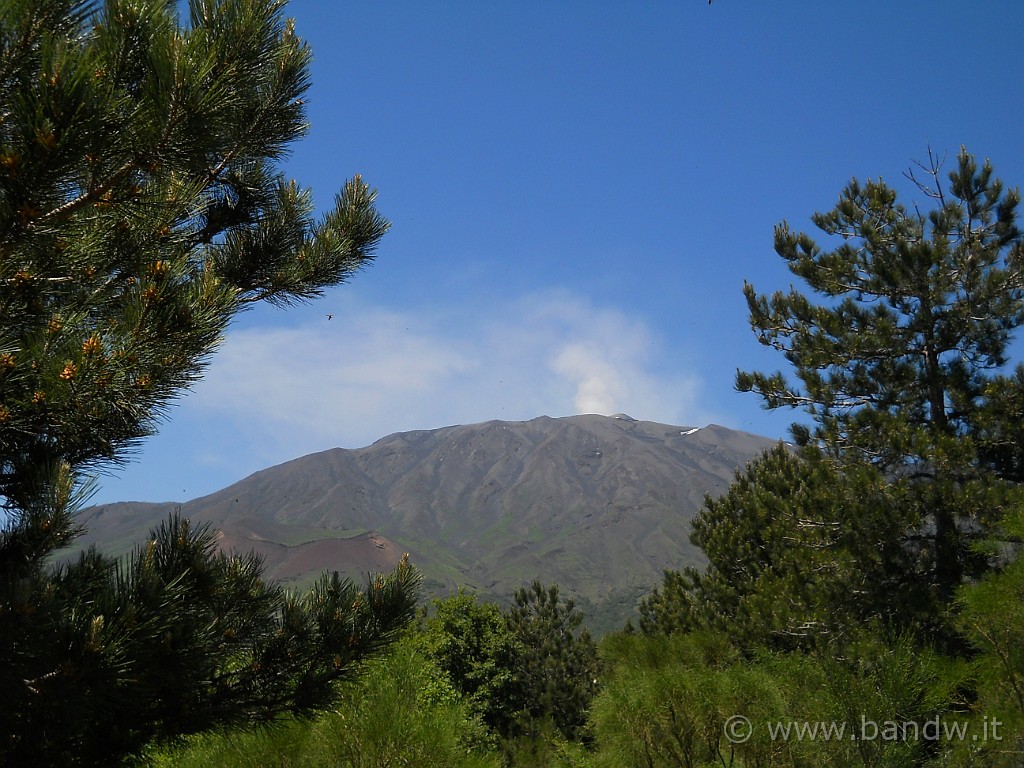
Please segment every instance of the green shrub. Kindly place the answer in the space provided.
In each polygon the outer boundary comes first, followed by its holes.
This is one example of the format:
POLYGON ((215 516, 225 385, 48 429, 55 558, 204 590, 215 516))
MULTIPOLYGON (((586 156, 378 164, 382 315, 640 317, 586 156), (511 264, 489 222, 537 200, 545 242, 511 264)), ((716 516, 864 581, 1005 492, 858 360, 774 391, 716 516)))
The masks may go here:
POLYGON ((769 654, 746 660, 715 635, 697 633, 671 636, 620 636, 604 641, 602 650, 608 672, 592 709, 591 726, 596 742, 594 768, 667 767, 707 768, 711 766, 794 768, 851 768, 865 766, 892 768, 919 766, 938 757, 947 745, 943 739, 913 738, 913 723, 922 728, 929 722, 964 720, 957 710, 964 665, 904 641, 859 650, 860 656, 841 660, 797 653, 769 654), (896 739, 886 723, 910 724, 896 739))
POLYGON ((197 738, 181 749, 158 756, 158 768, 322 768, 388 768, 392 766, 414 766, 425 768, 497 768, 501 762, 491 749, 486 729, 470 712, 436 665, 419 652, 408 638, 404 640, 386 657, 367 666, 359 681, 345 685, 339 710, 309 723, 292 720, 256 733, 237 733, 197 738))

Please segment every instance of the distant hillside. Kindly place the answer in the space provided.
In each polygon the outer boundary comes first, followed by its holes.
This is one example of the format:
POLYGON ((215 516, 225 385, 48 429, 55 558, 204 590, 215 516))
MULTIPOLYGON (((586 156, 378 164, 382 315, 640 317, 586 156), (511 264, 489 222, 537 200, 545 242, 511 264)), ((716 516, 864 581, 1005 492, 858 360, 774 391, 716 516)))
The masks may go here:
POLYGON ((586 415, 515 422, 501 421, 395 434, 359 450, 334 449, 306 456, 259 472, 219 492, 182 504, 119 503, 94 507, 82 513, 87 533, 78 544, 95 543, 110 553, 123 553, 176 508, 191 519, 209 522, 220 531, 222 547, 258 551, 265 557, 269 576, 301 583, 328 569, 356 578, 392 567, 405 551, 422 571, 429 594, 445 594, 462 585, 489 599, 507 600, 516 587, 536 577, 556 583, 587 606, 597 625, 616 626, 632 611, 637 598, 659 583, 663 569, 703 562, 688 540, 690 522, 707 494, 718 495, 730 484, 737 470, 775 441, 713 425, 699 429, 639 421, 623 416, 586 415))

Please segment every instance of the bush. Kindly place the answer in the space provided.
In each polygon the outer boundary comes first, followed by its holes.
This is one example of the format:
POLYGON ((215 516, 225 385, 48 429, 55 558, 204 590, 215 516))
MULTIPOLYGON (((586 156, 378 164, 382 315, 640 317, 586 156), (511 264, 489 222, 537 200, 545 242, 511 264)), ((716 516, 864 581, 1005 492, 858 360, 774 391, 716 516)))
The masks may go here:
POLYGON ((612 768, 685 766, 692 768, 726 765, 783 768, 850 768, 868 766, 891 768, 918 766, 937 756, 944 743, 913 736, 912 725, 906 738, 894 738, 883 730, 886 723, 915 723, 922 727, 935 719, 958 719, 953 708, 963 676, 962 666, 905 641, 862 650, 858 663, 795 653, 773 654, 745 660, 714 635, 696 633, 672 636, 620 636, 605 642, 602 648, 611 671, 593 705, 591 722, 596 744, 595 766, 612 768), (880 732, 862 731, 862 719, 878 725, 880 732))
POLYGON ((337 711, 309 723, 296 720, 255 733, 237 733, 197 738, 181 749, 158 756, 157 768, 283 768, 319 768, 326 765, 341 768, 388 768, 392 766, 415 766, 425 768, 497 768, 501 761, 490 751, 487 731, 446 680, 444 673, 407 639, 397 643, 390 655, 368 665, 359 680, 343 686, 342 701, 337 711))

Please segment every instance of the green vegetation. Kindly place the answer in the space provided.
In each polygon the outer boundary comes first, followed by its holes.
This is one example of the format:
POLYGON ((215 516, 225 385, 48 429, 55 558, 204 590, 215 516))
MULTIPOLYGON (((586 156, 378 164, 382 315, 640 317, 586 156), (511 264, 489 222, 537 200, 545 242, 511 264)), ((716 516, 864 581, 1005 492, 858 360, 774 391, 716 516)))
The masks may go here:
POLYGON ((0 543, 0 765, 491 766, 1015 766, 1024 763, 1024 565, 1017 555, 1024 533, 1024 367, 1007 371, 1011 335, 1024 321, 1024 239, 1017 225, 1018 196, 964 150, 945 181, 933 155, 911 177, 932 209, 903 205, 883 182, 849 183, 833 210, 812 217, 832 250, 783 224, 775 230, 775 249, 807 288, 765 296, 746 285, 751 324, 760 342, 782 353, 797 383, 780 373, 740 372, 736 387, 759 394, 768 408, 803 408, 812 423, 793 425, 796 451, 779 446, 749 466, 720 499, 708 499, 692 530, 709 567, 670 572, 640 606, 639 624, 594 643, 574 602, 537 581, 520 589, 507 610, 463 594, 437 602, 412 626, 419 578, 407 562, 362 588, 326 575, 304 596, 265 582, 257 557, 218 554, 213 532, 173 516, 124 561, 87 551, 69 564, 49 565, 52 553, 74 540, 84 471, 118 461, 155 427, 166 408, 199 374, 231 317, 253 301, 290 305, 344 281, 368 261, 388 226, 375 209, 373 192, 356 176, 318 224, 309 194, 281 177, 274 164, 305 129, 302 97, 308 85, 309 52, 283 17, 284 2, 192 0, 185 24, 166 0, 13 0, 0 6, 0 496, 5 517, 0 543))
POLYGON ((474 596, 465 592, 448 598, 434 601, 430 615, 423 617, 423 645, 425 653, 442 669, 453 687, 495 733, 509 734, 512 724, 512 717, 518 710, 515 668, 521 649, 520 643, 509 627, 502 611, 496 604, 481 602, 474 596))
POLYGON ((595 765, 650 766, 772 765, 793 766, 925 765, 935 745, 924 739, 871 739, 871 724, 915 722, 923 724, 951 714, 949 701, 955 698, 961 670, 934 653, 923 653, 907 641, 866 652, 857 660, 840 660, 798 653, 763 653, 746 662, 718 633, 695 632, 688 634, 619 638, 607 644, 608 659, 614 672, 594 706, 593 726, 598 738, 595 765), (805 724, 821 732, 811 738, 805 724), (789 738, 781 738, 782 730, 789 726, 789 738))
POLYGON ((536 580, 530 585, 517 590, 514 603, 507 616, 508 629, 519 643, 520 651, 514 665, 514 683, 519 711, 515 713, 517 732, 531 732, 537 724, 549 723, 567 739, 572 740, 582 737, 585 726, 587 709, 595 692, 599 670, 597 647, 586 628, 581 628, 584 616, 576 609, 573 599, 561 600, 557 585, 544 586, 536 580))
POLYGON ((261 579, 261 562, 253 556, 229 556, 217 551, 215 536, 205 527, 193 528, 186 519, 172 518, 124 563, 116 566, 100 555, 89 552, 74 564, 51 571, 52 588, 33 605, 35 615, 12 629, 33 632, 37 646, 26 650, 8 636, 21 655, 13 670, 34 674, 29 680, 14 680, 7 669, 3 677, 10 693, 2 705, 3 723, 17 739, 8 743, 6 756, 13 761, 30 757, 76 764, 104 764, 141 751, 149 744, 219 727, 253 727, 287 713, 306 718, 337 700, 336 681, 352 674, 362 659, 381 652, 414 615, 417 574, 405 561, 390 578, 379 578, 364 590, 326 574, 306 595, 291 594, 261 579), (53 622, 40 632, 39 614, 53 622))
MULTIPOLYGON (((746 286, 752 325, 761 342, 782 352, 803 386, 792 385, 782 374, 739 373, 736 386, 761 394, 767 407, 800 407, 811 416, 812 426, 793 425, 798 452, 779 447, 751 465, 719 500, 709 500, 694 524, 693 540, 707 552, 709 569, 666 573, 663 584, 642 602, 640 624, 647 640, 712 633, 737 654, 718 672, 702 670, 670 696, 684 707, 650 744, 680 746, 700 723, 723 720, 729 708, 756 723, 803 721, 866 724, 858 739, 764 744, 781 752, 756 752, 757 740, 727 746, 742 765, 1013 765, 1024 757, 1020 663, 1021 517, 1019 418, 1024 397, 1024 368, 1005 372, 1010 335, 1024 320, 1024 252, 1016 221, 1019 198, 963 150, 945 184, 934 159, 922 167, 930 181, 918 187, 935 205, 928 212, 901 206, 894 191, 880 182, 850 183, 833 211, 813 217, 821 231, 841 241, 831 252, 783 224, 776 231, 776 250, 819 297, 817 302, 794 289, 765 298, 746 286), (744 701, 729 697, 748 690, 752 672, 769 673, 744 701), (693 699, 717 710, 700 720, 693 699), (710 675, 705 693, 688 688, 710 675), (932 737, 913 734, 930 722, 932 737)), ((694 745, 648 764, 706 764, 723 753, 706 730, 701 753, 694 745)), ((658 702, 639 700, 640 722, 658 723, 658 702)))
POLYGON ((907 519, 900 490, 869 464, 842 470, 816 451, 806 450, 801 458, 781 445, 750 465, 720 499, 709 499, 694 525, 692 540, 708 554, 708 569, 666 573, 663 586, 640 602, 640 628, 646 632, 679 632, 705 627, 725 634, 742 647, 781 650, 811 649, 822 645, 845 646, 866 633, 897 632, 918 628, 929 620, 931 604, 923 597, 916 556, 900 542, 913 521, 907 519))
POLYGON ((384 658, 371 662, 357 681, 343 684, 338 710, 311 723, 293 720, 259 732, 193 738, 185 747, 156 755, 155 763, 157 767, 184 768, 215 765, 230 768, 312 767, 339 765, 366 768, 413 765, 428 768, 497 768, 501 762, 487 750, 489 736, 468 705, 463 703, 441 669, 417 648, 416 638, 406 637, 394 646, 384 658))
POLYGON ((302 717, 333 706, 339 694, 336 682, 354 674, 360 661, 381 651, 414 614, 418 576, 407 564, 361 589, 327 576, 306 596, 290 595, 263 581, 258 559, 216 555, 213 536, 173 517, 129 558, 119 562, 89 550, 67 566, 50 566, 51 555, 78 535, 75 514, 89 494, 81 473, 122 461, 139 440, 152 433, 170 403, 198 378, 231 318, 255 301, 286 305, 315 297, 366 265, 389 225, 374 208, 375 193, 357 177, 346 183, 332 210, 315 223, 311 195, 281 175, 276 163, 306 129, 303 96, 308 86, 309 51, 283 16, 283 2, 194 0, 179 20, 178 4, 159 0, 15 0, 0 4, 0 503, 0 657, 0 765, 104 765, 121 763, 151 744, 200 731, 268 722, 287 712, 302 717))
POLYGON ((640 604, 639 631, 631 626, 602 640, 596 687, 575 700, 580 675, 543 687, 573 665, 571 608, 557 608, 557 592, 536 584, 520 592, 510 613, 463 595, 440 602, 421 630, 421 646, 498 741, 476 743, 474 754, 501 757, 507 766, 820 766, 951 767, 1020 765, 1024 757, 1024 566, 1017 555, 1024 535, 1019 432, 1024 403, 1024 370, 1005 372, 1010 332, 1020 324, 1024 284, 1020 234, 1015 223, 1017 199, 964 151, 945 186, 931 163, 933 212, 907 211, 883 184, 849 185, 835 211, 814 218, 826 233, 841 237, 839 248, 828 252, 784 226, 777 231, 777 250, 822 298, 818 305, 796 291, 766 299, 747 289, 754 329, 792 363, 803 388, 790 385, 782 375, 739 374, 738 385, 761 393, 770 407, 805 407, 813 424, 793 427, 800 448, 777 447, 746 468, 723 497, 707 500, 692 536, 709 558, 708 569, 673 572, 640 604), (528 671, 517 661, 528 624, 542 639, 528 671), (555 701, 578 701, 583 718, 560 730, 555 701), (521 709, 521 684, 531 684, 535 710, 521 709), (508 736, 507 718, 518 710, 528 723, 508 736))
POLYGON ((196 737, 178 748, 151 754, 157 765, 280 766, 332 765, 370 767, 408 765, 425 766, 584 765, 590 756, 580 740, 592 696, 598 662, 596 644, 578 627, 582 617, 568 600, 561 600, 557 587, 534 583, 518 592, 514 606, 506 611, 463 593, 436 601, 423 615, 419 628, 410 632, 384 657, 369 664, 358 681, 341 684, 338 710, 311 722, 287 721, 260 732, 196 737))
MULTIPOLYGON (((991 766, 1009 766, 1019 764, 1024 753, 1024 645, 1021 641, 1024 624, 1024 561, 1015 559, 1004 568, 997 569, 978 582, 962 589, 959 596, 958 625, 976 652, 972 659, 972 671, 975 681, 974 693, 978 697, 973 712, 975 730, 996 718, 1003 724, 1003 741, 987 740, 980 745, 959 744, 957 755, 963 765, 982 763, 991 766)), ((1024 541, 1024 511, 1017 509, 1003 521, 1002 530, 1003 540, 1024 541)))
POLYGON ((551 740, 566 743, 583 739, 588 708, 595 693, 600 664, 596 645, 585 628, 580 628, 583 618, 571 599, 562 600, 557 586, 535 582, 516 591, 514 604, 504 613, 496 604, 477 601, 475 596, 463 593, 434 602, 422 625, 422 644, 425 651, 446 674, 451 683, 509 753, 532 748, 551 740))

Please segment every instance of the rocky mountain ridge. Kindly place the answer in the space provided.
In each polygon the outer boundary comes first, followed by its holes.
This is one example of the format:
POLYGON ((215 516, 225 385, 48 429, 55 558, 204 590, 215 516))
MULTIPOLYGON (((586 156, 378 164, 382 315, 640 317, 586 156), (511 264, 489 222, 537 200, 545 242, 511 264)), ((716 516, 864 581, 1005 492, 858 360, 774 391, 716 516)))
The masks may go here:
POLYGON ((663 568, 702 563, 701 554, 688 542, 690 523, 707 494, 717 495, 728 487, 737 469, 774 444, 773 440, 717 426, 683 427, 635 420, 621 413, 613 417, 586 415, 515 422, 501 421, 392 434, 363 449, 330 449, 263 470, 216 493, 181 504, 120 503, 89 508, 81 517, 87 533, 78 544, 95 543, 112 554, 126 551, 173 510, 218 529, 222 547, 261 552, 270 577, 300 583, 327 569, 355 578, 392 567, 405 551, 424 574, 427 594, 446 594, 461 586, 489 599, 506 600, 519 585, 536 577, 554 583, 611 622, 628 615, 637 597, 659 584, 663 568))

